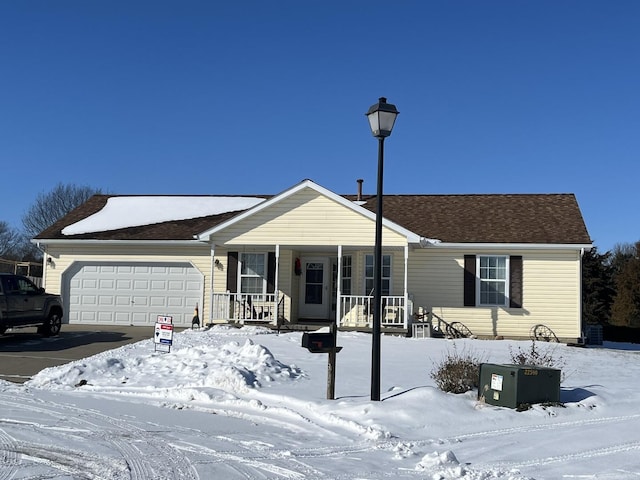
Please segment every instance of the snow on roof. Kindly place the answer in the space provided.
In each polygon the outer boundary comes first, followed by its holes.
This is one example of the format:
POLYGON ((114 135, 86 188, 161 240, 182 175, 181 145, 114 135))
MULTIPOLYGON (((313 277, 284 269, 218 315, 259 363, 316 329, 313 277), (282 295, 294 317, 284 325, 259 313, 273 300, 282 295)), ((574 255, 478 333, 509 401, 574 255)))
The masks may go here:
POLYGON ((114 230, 131 227, 154 224, 169 221, 183 220, 244 210, 251 208, 265 200, 264 198, 249 197, 189 196, 182 197, 172 196, 121 196, 109 198, 101 210, 82 220, 66 227, 61 231, 65 235, 74 235, 114 230))

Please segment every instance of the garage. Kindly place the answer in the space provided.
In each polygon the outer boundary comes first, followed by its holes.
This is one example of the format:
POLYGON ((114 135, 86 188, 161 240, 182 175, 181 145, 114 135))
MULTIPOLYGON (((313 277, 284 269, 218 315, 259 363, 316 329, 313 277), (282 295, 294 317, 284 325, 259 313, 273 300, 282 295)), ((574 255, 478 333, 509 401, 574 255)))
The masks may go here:
POLYGON ((201 304, 203 296, 203 276, 191 263, 163 262, 75 262, 63 275, 63 299, 69 323, 132 325, 154 325, 158 315, 172 316, 174 325, 190 326, 196 305, 201 304))

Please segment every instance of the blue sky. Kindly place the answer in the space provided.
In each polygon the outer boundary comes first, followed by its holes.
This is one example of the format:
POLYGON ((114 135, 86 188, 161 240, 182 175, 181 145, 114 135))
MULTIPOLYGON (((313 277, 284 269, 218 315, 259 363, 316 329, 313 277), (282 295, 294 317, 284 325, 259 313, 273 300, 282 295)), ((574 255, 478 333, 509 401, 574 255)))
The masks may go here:
POLYGON ((636 191, 640 170, 640 2, 634 1, 364 1, 129 1, 0 0, 0 160, 2 178, 0 219, 15 227, 38 194, 50 191, 58 182, 92 186, 116 194, 276 194, 307 178, 337 193, 356 193, 356 179, 364 178, 364 193, 376 193, 377 141, 371 134, 364 113, 382 95, 401 112, 392 135, 385 143, 384 193, 575 193, 594 243, 602 253, 617 244, 640 241, 640 194, 636 191))

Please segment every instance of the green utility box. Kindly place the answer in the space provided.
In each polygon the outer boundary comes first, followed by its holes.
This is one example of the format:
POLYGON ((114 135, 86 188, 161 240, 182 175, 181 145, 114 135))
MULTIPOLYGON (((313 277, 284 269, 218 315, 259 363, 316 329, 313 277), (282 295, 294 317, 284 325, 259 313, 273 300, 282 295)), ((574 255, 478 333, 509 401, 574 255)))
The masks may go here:
POLYGON ((504 365, 483 363, 479 367, 479 385, 478 398, 489 404, 511 408, 517 408, 524 404, 549 403, 560 403, 560 382, 561 370, 545 367, 521 365, 504 365))

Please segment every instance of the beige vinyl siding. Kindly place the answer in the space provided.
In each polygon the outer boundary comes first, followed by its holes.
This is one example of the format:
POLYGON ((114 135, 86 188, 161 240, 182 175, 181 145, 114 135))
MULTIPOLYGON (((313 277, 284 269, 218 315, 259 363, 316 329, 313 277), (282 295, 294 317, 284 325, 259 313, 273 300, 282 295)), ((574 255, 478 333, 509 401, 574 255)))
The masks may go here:
MULTIPOLYGON (((220 232, 214 235, 216 244, 229 245, 276 245, 274 244, 308 246, 329 245, 333 246, 342 245, 373 245, 375 241, 375 221, 344 206, 333 200, 326 197, 311 189, 304 189, 266 209, 237 222, 220 232)), ((406 244, 406 238, 385 227, 383 231, 383 244, 393 246, 401 246, 406 244)))
POLYGON ((413 297, 415 306, 422 306, 430 310, 432 305, 447 306, 462 306, 463 298, 463 256, 456 252, 437 249, 415 249, 410 252, 408 274, 408 291, 413 297))
POLYGON ((409 292, 414 295, 414 306, 422 306, 436 316, 447 322, 460 322, 467 326, 475 335, 529 338, 531 328, 538 324, 545 324, 560 338, 575 339, 581 336, 580 279, 580 254, 576 251, 554 251, 542 250, 520 251, 473 251, 467 252, 435 250, 417 250, 412 252, 409 273, 409 292), (504 307, 463 307, 463 277, 465 253, 479 255, 483 254, 498 255, 521 255, 523 259, 523 308, 519 309, 504 307))
POLYGON ((211 280, 211 254, 209 245, 197 245, 186 247, 182 245, 174 246, 132 245, 56 245, 47 247, 47 254, 52 257, 53 265, 48 265, 45 261, 45 287, 49 292, 64 295, 62 291, 62 275, 74 262, 81 261, 106 262, 117 262, 117 261, 146 263, 151 262, 189 262, 203 274, 204 282, 203 289, 204 293, 199 312, 201 320, 205 311, 209 308, 210 297, 205 293, 210 290, 211 280))
POLYGON ((224 293, 227 291, 227 279, 228 261, 227 252, 225 249, 217 248, 214 251, 214 261, 217 260, 220 262, 218 267, 214 266, 212 275, 213 277, 213 288, 205 291, 209 292, 224 293))

